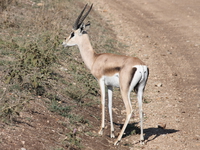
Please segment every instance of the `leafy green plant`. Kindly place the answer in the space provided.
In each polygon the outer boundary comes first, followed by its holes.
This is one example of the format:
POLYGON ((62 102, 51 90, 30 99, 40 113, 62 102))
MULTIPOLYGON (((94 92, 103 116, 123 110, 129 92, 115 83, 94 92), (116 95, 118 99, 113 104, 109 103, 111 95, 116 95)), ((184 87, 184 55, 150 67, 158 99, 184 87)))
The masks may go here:
POLYGON ((43 47, 39 47, 37 43, 30 43, 27 47, 22 49, 22 53, 18 56, 18 58, 16 62, 13 66, 11 66, 9 71, 5 78, 5 82, 8 83, 17 84, 15 83, 20 83, 21 87, 21 89, 27 90, 37 95, 42 95, 45 93, 45 89, 49 87, 51 85, 50 84, 49 80, 53 78, 53 72, 51 69, 52 64, 56 62, 57 58, 54 54, 54 50, 58 44, 56 40, 53 41, 52 42, 48 35, 44 40, 44 44, 45 42, 47 44, 43 47))
POLYGON ((13 122, 15 117, 19 116, 20 112, 23 107, 28 101, 29 100, 25 100, 24 97, 19 98, 21 99, 16 99, 17 95, 10 95, 10 101, 12 101, 12 103, 10 103, 6 100, 5 102, 5 100, 0 103, 0 115, 0 119, 1 117, 3 121, 8 122, 13 122), (4 105, 1 104, 2 102, 4 105))
POLYGON ((0 5, 0 12, 5 10, 12 1, 13 0, 1 0, 0 5))
POLYGON ((89 122, 89 121, 83 118, 83 117, 76 114, 71 114, 73 113, 69 114, 67 117, 71 120, 69 121, 73 124, 81 124, 79 123, 84 124, 88 124, 89 122))
MULTIPOLYGON (((59 149, 81 149, 81 139, 79 135, 83 135, 94 124, 89 122, 91 119, 88 114, 93 114, 91 110, 85 111, 83 115, 83 110, 89 107, 97 106, 99 101, 99 87, 97 82, 86 68, 80 57, 80 54, 77 48, 63 48, 61 44, 62 39, 70 32, 72 23, 76 14, 80 13, 82 2, 75 0, 56 0, 52 1, 46 0, 42 1, 38 0, 32 0, 28 2, 20 1, 13 1, 13 3, 4 3, 0 8, 4 8, 8 11, 3 11, 0 21, 0 46, 1 62, 0 60, 1 73, 3 74, 2 79, 6 79, 0 85, 0 89, 7 88, 6 92, 0 91, 1 96, 0 107, 0 116, 1 120, 6 119, 10 120, 19 119, 24 119, 23 115, 19 117, 20 111, 25 111, 29 113, 31 109, 35 109, 35 104, 39 101, 42 107, 37 109, 42 111, 47 107, 53 113, 45 113, 45 115, 53 114, 65 117, 60 123, 64 126, 69 134, 64 133, 67 137, 66 141, 58 140, 56 146, 50 146, 59 149), (75 133, 68 132, 70 130, 76 129, 81 129, 75 133), (36 101, 30 103, 34 105, 27 105, 29 101, 36 101), (42 6, 36 5, 42 2, 42 6), (64 66, 65 70, 59 69, 64 66)), ((113 30, 102 28, 102 25, 108 27, 94 10, 89 17, 92 23, 92 27, 90 31, 90 35, 93 47, 97 52, 118 52, 118 48, 122 44, 116 45, 118 43, 115 39, 113 30)), ((92 118, 98 121, 100 120, 98 115, 94 114, 92 118)), ((25 122, 30 120, 34 118, 25 118, 25 122)), ((92 137, 96 134, 86 133, 92 137)), ((43 145, 48 149, 48 145, 43 145)))
POLYGON ((69 65, 67 73, 71 75, 71 78, 73 78, 73 82, 71 82, 67 83, 67 86, 66 91, 68 95, 78 103, 79 103, 85 98, 91 98, 91 96, 98 96, 99 94, 98 90, 98 86, 97 82, 88 70, 85 69, 85 65, 81 62, 79 62, 75 60, 71 60, 70 62, 69 60, 69 65))
POLYGON ((69 148, 73 148, 80 149, 82 148, 81 142, 81 138, 79 136, 78 138, 78 133, 76 128, 74 129, 73 129, 72 133, 68 133, 67 136, 67 138, 66 138, 68 142, 69 148))
POLYGON ((55 112, 64 117, 68 117, 69 115, 70 110, 71 112, 71 106, 63 106, 60 104, 55 100, 54 99, 51 103, 50 108, 49 107, 50 111, 55 112))

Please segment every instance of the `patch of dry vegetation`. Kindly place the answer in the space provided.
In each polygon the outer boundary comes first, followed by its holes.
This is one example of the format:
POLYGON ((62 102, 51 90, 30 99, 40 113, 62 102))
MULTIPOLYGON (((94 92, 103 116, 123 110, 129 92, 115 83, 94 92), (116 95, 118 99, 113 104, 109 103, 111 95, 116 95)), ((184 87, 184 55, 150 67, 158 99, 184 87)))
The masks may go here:
MULTIPOLYGON (((73 130, 80 127, 91 129, 91 123, 87 118, 86 114, 93 114, 93 119, 99 119, 93 112, 82 113, 82 109, 95 110, 98 103, 99 93, 98 86, 94 78, 85 67, 81 59, 77 47, 63 48, 61 43, 64 38, 70 31, 75 18, 85 4, 78 0, 46 0, 42 1, 38 0, 23 0, 17 1, 5 0, 0 3, 1 10, 0 14, 1 18, 0 23, 0 72, 1 76, 0 89, 0 116, 2 121, 3 127, 13 125, 20 122, 25 122, 29 125, 35 121, 30 117, 26 120, 22 114, 28 112, 32 114, 45 112, 41 108, 48 108, 49 113, 46 115, 59 114, 69 120, 58 124, 68 128, 62 134, 67 137, 65 141, 57 141, 59 144, 46 145, 46 147, 56 147, 60 149, 65 147, 79 149, 81 148, 81 139, 73 130), (94 109, 89 108, 94 107, 94 109)), ((115 36, 109 28, 102 28, 102 26, 106 27, 106 25, 94 10, 87 19, 92 21, 92 27, 90 33, 93 47, 99 52, 106 52, 118 49, 119 44, 115 40, 115 36)), ((83 130, 80 130, 81 136, 85 134, 83 130)), ((5 143, 1 148, 7 148, 5 143)), ((5 142, 1 139, 1 143, 5 142)))

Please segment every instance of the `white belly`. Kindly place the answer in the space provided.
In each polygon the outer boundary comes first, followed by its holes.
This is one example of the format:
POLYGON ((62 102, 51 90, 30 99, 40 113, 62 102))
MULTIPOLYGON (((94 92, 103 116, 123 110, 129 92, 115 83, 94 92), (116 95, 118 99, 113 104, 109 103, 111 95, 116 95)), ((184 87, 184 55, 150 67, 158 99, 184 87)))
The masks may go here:
POLYGON ((112 76, 104 76, 104 81, 105 85, 109 86, 110 84, 110 86, 119 87, 119 73, 116 74, 112 76))

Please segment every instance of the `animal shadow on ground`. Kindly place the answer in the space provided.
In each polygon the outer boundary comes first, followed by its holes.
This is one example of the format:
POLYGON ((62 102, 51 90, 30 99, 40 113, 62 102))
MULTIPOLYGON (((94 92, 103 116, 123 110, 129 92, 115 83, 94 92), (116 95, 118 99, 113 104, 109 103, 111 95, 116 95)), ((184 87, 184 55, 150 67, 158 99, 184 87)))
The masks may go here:
MULTIPOLYGON (((145 133, 144 137, 145 143, 149 143, 148 142, 153 140, 160 136, 161 135, 165 135, 175 133, 179 131, 180 130, 170 129, 154 128, 146 128, 148 129, 144 129, 144 135, 145 133), (153 135, 154 137, 150 139, 150 137, 152 137, 153 135)), ((136 126, 138 123, 131 123, 133 124, 128 124, 123 136, 123 138, 129 136, 129 135, 140 134, 140 127, 136 126)), ((123 124, 121 124, 113 123, 118 126, 119 126, 122 130, 123 124)))
POLYGON ((149 143, 148 142, 153 140, 160 136, 161 135, 165 135, 175 133, 179 131, 179 130, 172 129, 168 129, 156 128, 147 128, 149 129, 144 129, 145 136, 144 137, 145 143, 149 143), (151 136, 155 136, 154 137, 150 139, 151 136))
MULTIPOLYGON (((139 123, 130 123, 132 124, 128 124, 125 130, 122 138, 129 136, 129 135, 140 134, 140 128, 137 126, 135 125, 139 123)), ((121 124, 113 122, 113 124, 117 126, 118 126, 121 130, 124 124, 121 124)))

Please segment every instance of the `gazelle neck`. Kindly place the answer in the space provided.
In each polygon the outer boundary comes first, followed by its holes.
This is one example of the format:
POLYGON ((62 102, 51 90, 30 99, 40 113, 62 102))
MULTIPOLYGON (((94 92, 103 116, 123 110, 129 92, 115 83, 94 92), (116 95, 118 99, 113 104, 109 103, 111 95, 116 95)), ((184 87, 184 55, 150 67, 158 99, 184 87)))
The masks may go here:
POLYGON ((92 70, 91 69, 94 62, 96 53, 94 51, 90 42, 88 34, 83 34, 79 43, 77 44, 80 51, 81 56, 88 69, 92 70))

